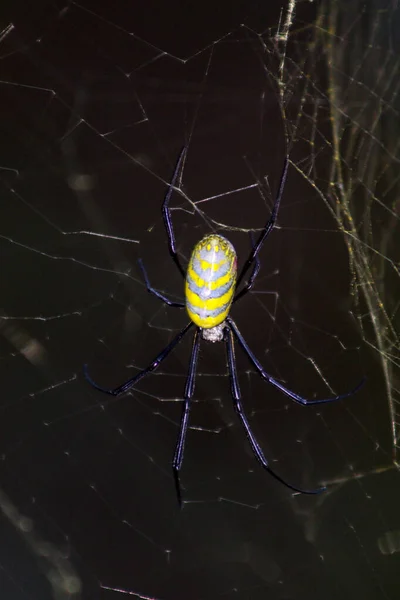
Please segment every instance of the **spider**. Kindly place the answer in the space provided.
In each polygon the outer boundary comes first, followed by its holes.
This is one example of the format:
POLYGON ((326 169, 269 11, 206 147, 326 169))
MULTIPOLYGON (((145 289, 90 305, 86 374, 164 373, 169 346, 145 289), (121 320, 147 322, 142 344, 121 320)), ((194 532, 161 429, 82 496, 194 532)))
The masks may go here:
POLYGON ((257 241, 252 241, 252 249, 238 277, 236 252, 232 244, 224 237, 216 234, 206 235, 194 246, 186 272, 183 268, 177 253, 174 231, 169 206, 171 196, 186 157, 187 146, 181 150, 162 208, 163 218, 167 234, 170 254, 185 281, 185 304, 171 300, 151 285, 142 260, 138 259, 147 290, 170 307, 185 308, 191 320, 154 359, 147 367, 114 389, 105 389, 92 380, 85 364, 84 373, 89 383, 97 390, 115 396, 125 393, 145 376, 156 369, 195 325, 195 329, 186 383, 181 421, 172 466, 179 505, 182 501, 179 474, 182 466, 192 398, 195 390, 195 378, 201 338, 210 342, 225 341, 231 393, 235 410, 244 429, 254 455, 263 468, 277 480, 296 493, 317 494, 325 490, 325 486, 315 489, 304 489, 287 482, 270 467, 259 444, 256 439, 243 409, 236 365, 234 344, 235 338, 253 366, 260 376, 298 404, 306 406, 336 401, 353 395, 364 383, 364 379, 349 392, 325 399, 307 399, 285 387, 282 383, 267 373, 253 353, 229 313, 232 305, 251 290, 260 268, 259 252, 275 225, 288 172, 289 160, 286 155, 277 195, 270 216, 257 241), (251 267, 251 272, 241 290, 236 292, 251 267))

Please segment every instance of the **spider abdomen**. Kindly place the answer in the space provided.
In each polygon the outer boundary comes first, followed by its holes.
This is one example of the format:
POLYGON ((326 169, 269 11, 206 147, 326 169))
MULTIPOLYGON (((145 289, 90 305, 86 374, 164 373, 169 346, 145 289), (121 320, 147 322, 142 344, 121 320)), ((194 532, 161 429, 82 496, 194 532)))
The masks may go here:
POLYGON ((218 325, 224 321, 229 312, 235 290, 237 271, 237 259, 236 252, 232 244, 225 238, 216 234, 206 236, 196 244, 192 252, 186 275, 185 294, 187 311, 191 320, 197 325, 205 329, 209 329, 218 325))

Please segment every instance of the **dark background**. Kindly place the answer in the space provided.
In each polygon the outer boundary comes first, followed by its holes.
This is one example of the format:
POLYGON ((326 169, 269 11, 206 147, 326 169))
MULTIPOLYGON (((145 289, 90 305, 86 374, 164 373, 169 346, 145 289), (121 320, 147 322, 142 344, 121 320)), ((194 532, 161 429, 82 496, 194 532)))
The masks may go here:
POLYGON ((400 546, 399 479, 396 467, 396 339, 398 303, 398 206, 392 165, 397 166, 397 141, 389 137, 397 125, 395 6, 370 3, 367 10, 336 3, 297 3, 288 44, 276 37, 284 28, 288 5, 275 2, 204 3, 40 2, 11 2, 1 7, 0 77, 1 295, 0 506, 1 510, 0 597, 5 600, 63 598, 156 598, 160 600, 199 599, 396 599, 399 593, 400 546), (268 217, 287 150, 292 161, 277 226, 261 252, 261 270, 254 289, 231 313, 254 352, 273 376, 306 397, 324 397, 348 391, 366 374, 367 383, 354 397, 330 406, 300 408, 255 375, 239 349, 237 355, 243 401, 255 433, 274 469, 293 484, 311 489, 327 483, 328 491, 318 497, 295 495, 259 468, 233 411, 223 345, 203 343, 182 473, 185 506, 178 508, 171 470, 190 349, 189 336, 159 370, 116 401, 92 389, 81 374, 84 362, 99 385, 114 387, 148 364, 188 320, 184 312, 168 308, 146 292, 136 260, 143 257, 153 285, 176 299, 183 299, 182 281, 168 253, 160 208, 179 152, 186 143, 188 154, 182 180, 183 195, 173 194, 172 206, 179 251, 185 262, 198 238, 213 229, 234 242, 241 265, 250 247, 248 230, 259 231, 268 217), (331 119, 342 119, 343 180, 338 176, 331 119), (339 223, 350 210, 361 243, 353 248, 339 223), (331 73, 335 73, 337 105, 332 100, 331 73))

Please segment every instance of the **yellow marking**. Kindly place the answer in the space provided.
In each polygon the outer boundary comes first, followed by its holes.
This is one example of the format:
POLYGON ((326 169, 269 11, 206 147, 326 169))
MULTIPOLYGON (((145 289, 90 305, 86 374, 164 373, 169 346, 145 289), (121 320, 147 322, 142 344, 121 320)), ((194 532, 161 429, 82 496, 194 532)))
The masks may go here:
POLYGON ((208 310, 214 310, 220 308, 224 305, 230 302, 232 298, 234 290, 234 285, 224 294, 218 298, 214 298, 202 299, 195 293, 190 290, 188 283, 186 285, 186 297, 188 302, 193 306, 198 308, 202 308, 208 310))
POLYGON ((211 271, 215 272, 223 265, 228 261, 224 259, 219 263, 210 263, 207 261, 201 259, 199 255, 195 257, 199 260, 201 269, 204 271, 207 269, 211 269, 211 271))
POLYGON ((219 252, 219 248, 218 245, 214 245, 216 246, 214 248, 215 252, 219 252))
POLYGON ((190 318, 197 326, 207 329, 214 327, 218 325, 224 321, 229 311, 229 309, 218 315, 214 317, 208 316, 210 317, 201 318, 198 314, 194 313, 187 307, 187 311, 190 318))
POLYGON ((211 251, 211 245, 209 242, 207 245, 207 251, 211 251))
POLYGON ((211 290, 215 290, 224 285, 231 279, 233 278, 232 275, 233 275, 232 270, 228 271, 227 273, 216 280, 211 282, 206 281, 199 276, 194 270, 190 263, 187 272, 187 279, 193 281, 199 288, 206 286, 211 290))

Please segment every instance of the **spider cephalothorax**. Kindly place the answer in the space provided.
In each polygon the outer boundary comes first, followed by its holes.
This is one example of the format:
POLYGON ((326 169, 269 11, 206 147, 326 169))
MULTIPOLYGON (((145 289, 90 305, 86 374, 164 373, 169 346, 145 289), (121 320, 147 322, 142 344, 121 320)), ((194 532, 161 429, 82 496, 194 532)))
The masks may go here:
POLYGON ((186 303, 171 300, 161 292, 152 287, 142 262, 139 261, 148 291, 172 307, 186 308, 191 320, 176 336, 154 359, 149 366, 116 388, 112 389, 105 389, 96 384, 89 376, 85 364, 85 376, 94 388, 106 393, 117 396, 129 390, 147 374, 155 370, 177 345, 191 328, 196 325, 184 395, 184 400, 178 438, 172 465, 179 502, 181 502, 179 475, 182 464, 192 396, 194 395, 196 369, 201 338, 213 342, 225 340, 227 361, 234 406, 254 454, 262 467, 278 480, 294 491, 311 494, 322 492, 324 487, 312 490, 304 490, 287 482, 270 468, 261 448, 253 434, 243 408, 237 374, 234 347, 235 338, 260 376, 298 404, 305 405, 319 404, 342 399, 355 393, 363 383, 363 379, 352 391, 326 399, 309 400, 292 391, 266 372, 247 344, 229 313, 232 304, 242 297, 252 288, 260 267, 258 255, 265 240, 274 228, 286 179, 289 162, 286 158, 278 192, 269 218, 241 271, 237 279, 237 262, 235 249, 228 240, 217 234, 208 235, 195 245, 185 274, 176 250, 175 239, 169 206, 170 198, 181 171, 186 156, 187 148, 183 148, 180 155, 167 193, 163 203, 162 211, 167 234, 170 253, 181 274, 186 279, 185 288, 186 303), (251 273, 239 292, 234 292, 239 287, 251 267, 251 273))

